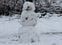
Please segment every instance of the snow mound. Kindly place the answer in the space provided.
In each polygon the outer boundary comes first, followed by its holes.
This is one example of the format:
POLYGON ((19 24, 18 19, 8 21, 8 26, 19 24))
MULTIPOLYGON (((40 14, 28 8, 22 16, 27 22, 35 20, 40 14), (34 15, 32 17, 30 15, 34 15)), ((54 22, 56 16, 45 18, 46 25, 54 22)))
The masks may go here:
POLYGON ((39 35, 40 36, 40 40, 41 40, 40 42, 36 42, 36 43, 20 43, 17 39, 19 38, 17 38, 17 33, 20 27, 21 27, 20 23, 18 21, 19 19, 14 19, 15 20, 5 21, 9 19, 9 17, 8 18, 7 17, 4 17, 4 18, 0 18, 0 45, 40 45, 41 44, 41 45, 62 45, 62 33, 60 33, 58 34, 58 32, 62 32, 62 16, 61 17, 50 17, 50 18, 42 18, 38 20, 38 23, 37 26, 35 27, 37 29, 35 30, 39 35), (53 34, 48 34, 54 32, 53 34), (46 32, 48 32, 47 34, 46 32), (57 33, 55 33, 56 31, 57 33), (55 33, 55 34, 54 34, 55 33))

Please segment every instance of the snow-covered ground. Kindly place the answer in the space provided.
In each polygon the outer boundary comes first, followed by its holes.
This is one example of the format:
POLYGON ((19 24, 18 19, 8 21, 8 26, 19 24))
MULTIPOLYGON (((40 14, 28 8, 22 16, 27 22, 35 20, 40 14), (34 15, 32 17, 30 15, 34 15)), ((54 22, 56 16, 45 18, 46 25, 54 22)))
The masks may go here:
POLYGON ((40 18, 38 21, 38 23, 36 27, 34 28, 38 29, 34 31, 37 31, 40 37, 40 42, 32 43, 20 43, 17 39, 17 34, 19 29, 20 31, 21 24, 20 26, 19 19, 13 19, 14 18, 16 17, 8 17, 2 16, 4 17, 0 18, 0 45, 62 45, 62 16, 60 17, 52 16, 54 17, 44 18, 40 18), (12 18, 13 20, 11 20, 12 18))

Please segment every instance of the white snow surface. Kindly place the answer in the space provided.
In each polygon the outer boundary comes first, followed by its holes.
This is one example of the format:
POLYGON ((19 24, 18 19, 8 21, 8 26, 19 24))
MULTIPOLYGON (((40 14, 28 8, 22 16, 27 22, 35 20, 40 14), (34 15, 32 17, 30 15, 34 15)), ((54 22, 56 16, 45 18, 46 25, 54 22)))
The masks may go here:
POLYGON ((15 18, 16 16, 13 16, 13 17, 3 16, 2 18, 0 18, 0 45, 62 45, 62 33, 61 32, 62 32, 62 16, 60 17, 53 16, 48 18, 41 18, 38 20, 38 23, 37 26, 35 27, 37 29, 35 30, 39 34, 40 42, 35 42, 35 43, 20 43, 19 41, 16 40, 18 39, 16 35, 17 35, 18 31, 21 26, 21 24, 19 23, 19 19, 13 19, 13 18, 15 18), (55 34, 52 34, 52 32, 55 32, 55 34), (12 18, 13 20, 11 20, 12 18), (49 32, 47 33, 47 32, 49 32), (10 19, 10 20, 9 19, 10 19), (59 33, 58 33, 59 32, 59 33), (48 34, 49 33, 49 34, 48 34))

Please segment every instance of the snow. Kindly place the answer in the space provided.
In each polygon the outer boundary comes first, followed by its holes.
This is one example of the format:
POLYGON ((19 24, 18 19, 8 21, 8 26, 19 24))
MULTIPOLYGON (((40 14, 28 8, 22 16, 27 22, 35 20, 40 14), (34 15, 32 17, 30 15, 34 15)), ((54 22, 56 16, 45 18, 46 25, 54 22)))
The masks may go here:
POLYGON ((51 17, 47 19, 44 18, 40 19, 37 27, 38 27, 38 31, 39 30, 42 32, 47 32, 45 31, 50 32, 61 32, 62 30, 61 26, 62 28, 62 18, 61 20, 62 17, 51 17), (41 29, 40 30, 40 28, 41 28, 41 29))
POLYGON ((11 19, 16 17, 12 16, 14 17, 10 17, 6 16, 8 17, 4 16, 1 18, 0 19, 0 45, 62 45, 62 32, 61 34, 62 30, 62 16, 60 17, 54 16, 47 18, 44 17, 39 19, 38 22, 37 26, 35 27, 36 29, 37 34, 38 33, 40 37, 38 38, 40 38, 40 42, 30 43, 21 43, 16 39, 18 39, 17 36, 18 30, 19 30, 21 26, 19 22, 19 19, 15 19, 11 20, 11 19), (9 19, 10 19, 10 20, 9 21, 9 19), (59 32, 59 33, 58 34, 58 32, 59 32))
POLYGON ((2 35, 3 34, 4 35, 4 34, 8 34, 9 35, 9 33, 12 33, 18 30, 18 27, 20 24, 17 22, 17 20, 15 20, 13 21, 12 19, 11 21, 8 21, 8 19, 6 19, 7 17, 0 20, 0 35, 2 35), (1 21, 1 20, 3 20, 1 21), (3 33, 1 34, 1 33, 3 33), (6 19, 6 20, 5 19, 6 19))

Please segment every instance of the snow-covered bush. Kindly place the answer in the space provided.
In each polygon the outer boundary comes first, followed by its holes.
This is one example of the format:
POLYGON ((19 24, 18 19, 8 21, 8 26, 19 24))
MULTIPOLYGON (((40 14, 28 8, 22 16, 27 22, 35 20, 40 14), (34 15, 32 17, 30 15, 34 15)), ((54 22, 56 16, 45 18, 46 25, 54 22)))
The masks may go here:
MULTIPOLYGON (((0 15, 3 14, 4 15, 8 15, 17 14, 21 14, 23 5, 23 0, 0 0, 0 15)), ((36 9, 35 12, 39 12, 43 13, 43 12, 48 13, 62 13, 62 8, 60 4, 62 3, 59 1, 60 3, 57 4, 60 6, 54 6, 56 5, 53 3, 57 3, 53 1, 55 0, 49 2, 48 0, 43 1, 45 4, 41 4, 43 3, 41 2, 42 0, 38 0, 40 1, 36 1, 35 4, 36 9)), ((44 14, 44 15, 45 15, 46 14, 44 14)))
MULTIPOLYGON (((59 3, 56 5, 51 5, 57 2, 54 2, 54 0, 49 2, 48 0, 45 0, 45 4, 43 5, 42 3, 38 3, 37 1, 36 5, 36 9, 35 12, 39 12, 44 13, 44 12, 47 13, 51 13, 62 14, 62 7, 61 6, 57 6, 61 4, 59 3), (52 4, 52 2, 53 2, 53 3, 52 4)), ((43 15, 45 16, 47 14, 43 15)), ((60 1, 59 0, 59 2, 60 2, 60 1)))
POLYGON ((1 14, 5 15, 9 15, 16 14, 14 13, 20 14, 22 10, 22 5, 23 5, 21 1, 19 0, 0 0, 0 15, 3 15, 1 14))

